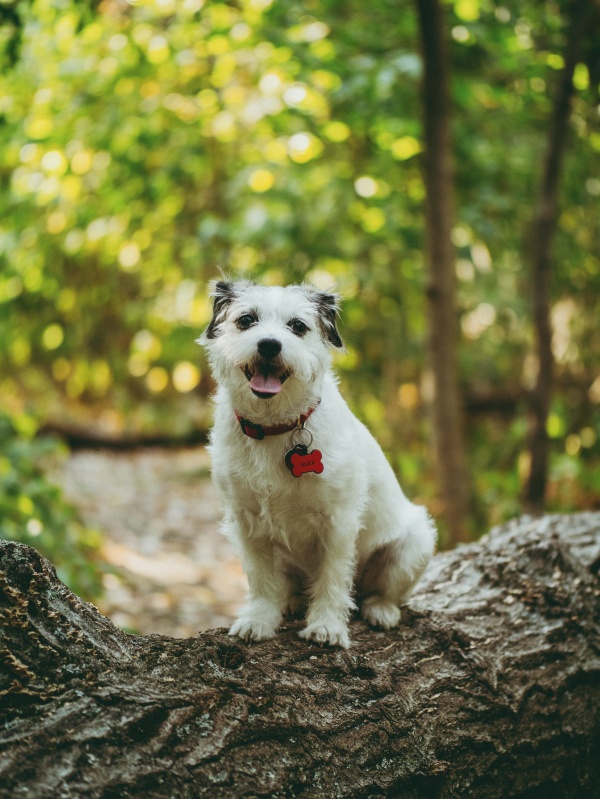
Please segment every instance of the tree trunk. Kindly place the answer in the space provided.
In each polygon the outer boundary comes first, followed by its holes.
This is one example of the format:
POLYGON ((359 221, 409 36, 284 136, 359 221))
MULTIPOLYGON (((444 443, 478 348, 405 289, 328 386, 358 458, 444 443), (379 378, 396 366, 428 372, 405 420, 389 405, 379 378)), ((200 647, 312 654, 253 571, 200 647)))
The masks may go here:
POLYGON ((524 501, 530 511, 540 512, 544 506, 548 470, 549 450, 547 424, 552 392, 553 374, 552 334, 550 317, 551 295, 551 248, 556 226, 560 174, 566 148, 568 128, 573 92, 573 75, 581 50, 585 21, 590 5, 588 0, 575 0, 569 5, 571 17, 570 26, 565 51, 565 64, 561 77, 551 120, 547 149, 543 165, 539 195, 530 232, 530 253, 533 314, 538 364, 536 382, 530 397, 530 432, 529 436, 530 466, 524 501))
POLYGON ((455 260, 451 234, 454 221, 453 175, 449 115, 449 69, 443 11, 439 0, 417 0, 424 67, 423 94, 425 154, 424 161, 424 176, 426 188, 426 250, 429 280, 427 292, 428 301, 429 357, 434 378, 434 394, 432 403, 435 450, 439 485, 444 506, 443 516, 450 533, 451 543, 468 539, 465 522, 469 507, 470 484, 465 450, 463 412, 459 387, 456 351, 457 341, 457 319, 454 305, 455 273, 455 260))
POLYGON ((348 651, 320 647, 298 639, 299 622, 292 622, 272 641, 249 645, 217 629, 187 640, 126 635, 59 582, 53 568, 30 547, 5 541, 0 546, 2 576, 0 659, 0 798, 72 799, 281 797, 371 799, 493 798, 502 799, 596 799, 600 783, 600 623, 599 615, 600 513, 568 517, 525 518, 494 531, 480 542, 436 555, 395 632, 374 632, 357 620, 352 622, 353 647, 348 651))

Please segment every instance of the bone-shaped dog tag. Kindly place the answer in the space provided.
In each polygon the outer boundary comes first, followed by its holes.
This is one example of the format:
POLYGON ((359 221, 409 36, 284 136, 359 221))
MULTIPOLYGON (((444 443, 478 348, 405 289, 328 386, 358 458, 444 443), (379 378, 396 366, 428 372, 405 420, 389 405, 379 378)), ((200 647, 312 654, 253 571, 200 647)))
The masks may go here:
POLYGON ((294 477, 299 477, 303 474, 311 472, 318 474, 322 473, 324 469, 322 461, 322 453, 316 449, 309 453, 307 445, 297 444, 285 455, 285 462, 287 467, 294 477))

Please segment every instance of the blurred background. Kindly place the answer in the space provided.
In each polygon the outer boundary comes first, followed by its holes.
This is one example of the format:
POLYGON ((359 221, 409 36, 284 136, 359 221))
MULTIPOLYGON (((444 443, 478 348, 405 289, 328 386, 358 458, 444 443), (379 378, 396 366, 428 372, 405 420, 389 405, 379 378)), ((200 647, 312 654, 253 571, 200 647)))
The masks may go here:
MULTIPOLYGON (((435 379, 427 353, 428 332, 422 75, 418 3, 346 0, 137 0, 3 0, 0 14, 0 537, 28 542, 50 557, 67 583, 127 629, 181 635, 228 621, 244 589, 244 578, 229 545, 218 534, 219 512, 209 480, 210 463, 202 446, 210 426, 212 384, 203 353, 195 341, 211 316, 206 282, 220 271, 270 284, 307 281, 343 295, 341 330, 347 351, 334 357, 344 397, 381 443, 409 497, 428 506, 440 522, 443 547, 457 538, 444 522, 444 503, 437 479, 430 406, 435 379)), ((541 0, 450 0, 442 5, 448 57, 455 202, 452 232, 457 361, 470 499, 461 537, 475 539, 492 525, 521 513, 529 463, 530 394, 538 372, 528 242, 570 30, 571 3, 541 0)), ((552 253, 549 317, 552 329, 553 383, 546 428, 550 443, 545 509, 562 512, 600 507, 600 302, 599 200, 600 196, 600 35, 589 22, 575 64, 552 253)))

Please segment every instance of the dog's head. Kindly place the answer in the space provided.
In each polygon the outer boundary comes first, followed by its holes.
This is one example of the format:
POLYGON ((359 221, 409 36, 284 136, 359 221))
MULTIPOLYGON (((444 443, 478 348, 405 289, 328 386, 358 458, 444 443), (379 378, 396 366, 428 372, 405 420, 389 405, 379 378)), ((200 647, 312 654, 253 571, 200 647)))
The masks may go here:
POLYGON ((217 383, 227 387, 238 402, 247 399, 262 401, 270 407, 280 405, 296 412, 296 404, 315 394, 330 363, 330 347, 343 347, 336 325, 339 304, 337 297, 308 286, 266 287, 243 281, 233 282, 219 281, 212 284, 213 317, 199 341, 206 346, 217 383))

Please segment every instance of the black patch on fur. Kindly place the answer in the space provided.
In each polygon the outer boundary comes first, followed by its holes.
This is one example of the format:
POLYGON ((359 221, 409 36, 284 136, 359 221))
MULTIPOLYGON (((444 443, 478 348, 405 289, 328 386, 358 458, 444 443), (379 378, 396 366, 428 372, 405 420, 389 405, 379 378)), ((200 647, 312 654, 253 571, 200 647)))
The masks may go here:
POLYGON ((219 281, 215 283, 212 293, 213 301, 213 316, 205 332, 206 339, 213 339, 219 335, 218 326, 222 321, 228 306, 233 300, 235 296, 235 287, 233 283, 224 281, 219 281))
POLYGON ((337 329, 337 322, 339 307, 338 297, 335 295, 317 291, 314 295, 314 300, 316 304, 323 330, 330 343, 335 347, 342 348, 344 345, 337 329))

